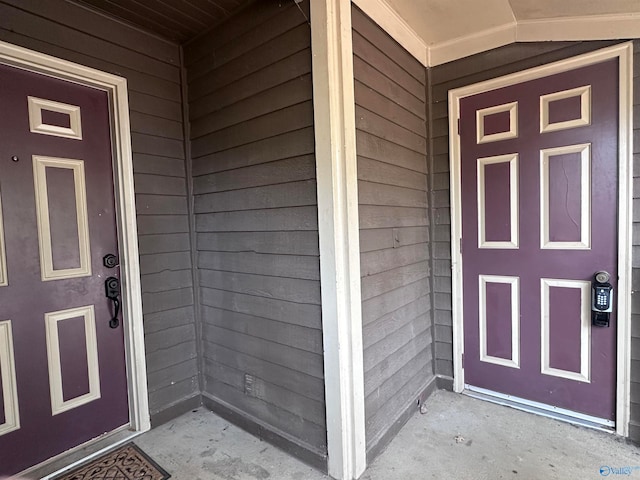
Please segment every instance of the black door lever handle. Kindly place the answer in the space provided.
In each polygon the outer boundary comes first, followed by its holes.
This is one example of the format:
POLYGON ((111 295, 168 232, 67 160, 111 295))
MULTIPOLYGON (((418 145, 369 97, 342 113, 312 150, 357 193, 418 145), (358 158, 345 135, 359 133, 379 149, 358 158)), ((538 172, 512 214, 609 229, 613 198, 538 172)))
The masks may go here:
POLYGON ((109 326, 112 328, 117 328, 119 325, 120 299, 119 300, 120 292, 120 282, 118 278, 114 277, 108 277, 105 282, 105 296, 113 302, 114 306, 114 312, 112 317, 109 322, 109 326))

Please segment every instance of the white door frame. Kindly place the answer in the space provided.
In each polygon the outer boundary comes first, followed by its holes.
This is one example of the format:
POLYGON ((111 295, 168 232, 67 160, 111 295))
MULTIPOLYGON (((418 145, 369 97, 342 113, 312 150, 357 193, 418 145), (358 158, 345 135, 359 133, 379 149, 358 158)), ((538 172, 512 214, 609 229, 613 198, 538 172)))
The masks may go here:
POLYGON ((106 91, 109 97, 112 137, 113 163, 113 177, 115 196, 122 288, 124 337, 129 401, 129 430, 138 434, 150 429, 150 418, 148 401, 141 290, 134 188, 128 98, 126 79, 117 76, 0 41, 0 63, 106 91))
POLYGON ((458 133, 458 121, 460 117, 460 100, 465 97, 586 66, 615 58, 619 59, 619 153, 618 254, 617 325, 616 434, 628 436, 630 401, 631 283, 632 207, 632 151, 633 127, 632 123, 633 51, 632 41, 574 57, 450 91, 449 100, 450 194, 451 202, 451 231, 453 334, 454 391, 463 392, 465 384, 462 360, 464 352, 464 334, 463 315, 461 235, 462 231, 462 215, 460 157, 460 137, 458 133))

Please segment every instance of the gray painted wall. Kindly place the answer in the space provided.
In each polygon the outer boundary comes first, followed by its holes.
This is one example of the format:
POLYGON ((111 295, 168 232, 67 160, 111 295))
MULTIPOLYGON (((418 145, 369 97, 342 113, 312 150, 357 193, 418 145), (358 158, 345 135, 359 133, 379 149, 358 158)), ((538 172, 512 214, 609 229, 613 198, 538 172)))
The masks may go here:
POLYGON ((297 454, 323 464, 326 453, 326 437, 314 143, 310 37, 308 1, 301 4, 302 11, 292 2, 258 2, 184 48, 188 78, 200 305, 202 321, 204 392, 207 406, 243 424, 260 424, 257 434, 278 436, 288 449, 298 449, 297 454))
POLYGON ((76 5, 62 0, 0 0, 0 40, 125 77, 128 81, 141 262, 144 318, 146 341, 150 408, 152 417, 173 405, 199 394, 194 318, 190 248, 185 173, 179 47, 76 5))
MULTIPOLYGON (((447 93, 449 89, 460 87, 577 55, 609 45, 613 42, 547 42, 543 43, 519 44, 510 45, 429 69, 432 97, 430 108, 432 130, 431 137, 433 152, 432 160, 434 211, 435 218, 434 233, 434 273, 433 280, 435 301, 436 343, 436 372, 440 375, 452 378, 451 283, 449 181, 447 93)), ((635 52, 634 65, 634 181, 633 265, 632 324, 631 412, 630 437, 640 442, 640 180, 640 97, 640 54, 635 52)), ((640 42, 636 41, 635 48, 637 52, 640 42)))
POLYGON ((432 323, 431 319, 429 221, 427 203, 428 179, 427 171, 426 90, 426 73, 424 67, 359 10, 352 8, 358 168, 358 177, 365 384, 365 406, 367 449, 371 459, 387 441, 386 434, 401 421, 408 409, 416 406, 416 401, 434 376, 432 362, 432 323))

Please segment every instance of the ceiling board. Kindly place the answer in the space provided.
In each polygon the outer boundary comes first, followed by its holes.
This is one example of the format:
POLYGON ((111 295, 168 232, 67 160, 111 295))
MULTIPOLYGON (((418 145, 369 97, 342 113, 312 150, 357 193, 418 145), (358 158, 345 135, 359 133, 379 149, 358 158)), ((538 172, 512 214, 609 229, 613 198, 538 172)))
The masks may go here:
POLYGON ((226 19, 241 6, 250 2, 250 0, 78 0, 76 2, 88 5, 92 8, 103 12, 178 43, 183 43, 199 35, 210 28, 226 19))

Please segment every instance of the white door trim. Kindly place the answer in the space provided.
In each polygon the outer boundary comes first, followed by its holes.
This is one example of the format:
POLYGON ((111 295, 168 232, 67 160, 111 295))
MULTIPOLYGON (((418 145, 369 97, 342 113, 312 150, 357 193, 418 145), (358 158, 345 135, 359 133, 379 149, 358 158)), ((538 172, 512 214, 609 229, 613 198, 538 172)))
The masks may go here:
POLYGON ((127 87, 127 79, 0 41, 0 63, 106 91, 109 97, 112 134, 114 188, 119 240, 120 268, 122 280, 123 322, 129 398, 130 431, 143 432, 150 429, 142 308, 133 172, 127 87))
POLYGON ((555 74, 615 58, 619 58, 619 114, 619 188, 618 211, 618 270, 619 274, 617 294, 618 328, 617 334, 616 431, 619 435, 628 436, 628 428, 630 404, 631 279, 632 211, 632 133, 633 47, 631 41, 582 55, 449 91, 449 125, 451 229, 453 331, 454 391, 462 392, 465 387, 462 359, 464 350, 461 239, 462 227, 461 208, 460 137, 458 133, 458 120, 460 116, 460 100, 464 97, 555 74))

